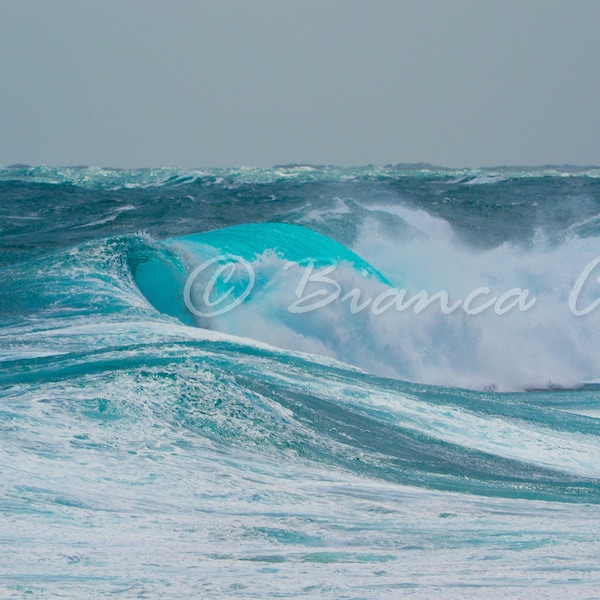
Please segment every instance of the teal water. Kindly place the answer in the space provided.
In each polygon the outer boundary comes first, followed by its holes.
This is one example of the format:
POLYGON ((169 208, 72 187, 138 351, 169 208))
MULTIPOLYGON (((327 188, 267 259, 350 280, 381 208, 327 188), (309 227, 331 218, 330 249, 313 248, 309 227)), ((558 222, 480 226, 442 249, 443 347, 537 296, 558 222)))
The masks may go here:
POLYGON ((15 167, 0 169, 0 586, 6 597, 187 597, 242 598, 539 597, 592 598, 598 588, 598 505, 600 498, 599 328, 598 285, 600 170, 563 167, 451 171, 422 165, 352 169, 301 167, 184 172, 172 169, 125 171, 15 167), (431 303, 398 306, 423 291, 431 303))

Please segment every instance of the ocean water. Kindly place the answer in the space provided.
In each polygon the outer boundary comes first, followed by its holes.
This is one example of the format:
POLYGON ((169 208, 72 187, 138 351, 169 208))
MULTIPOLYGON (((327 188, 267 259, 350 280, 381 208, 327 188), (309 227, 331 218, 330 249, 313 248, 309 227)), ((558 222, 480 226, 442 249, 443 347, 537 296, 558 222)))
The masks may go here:
POLYGON ((69 598, 600 598, 600 345, 600 168, 562 167, 454 170, 422 165, 354 168, 285 166, 268 169, 134 170, 16 166, 0 168, 0 597, 69 598))

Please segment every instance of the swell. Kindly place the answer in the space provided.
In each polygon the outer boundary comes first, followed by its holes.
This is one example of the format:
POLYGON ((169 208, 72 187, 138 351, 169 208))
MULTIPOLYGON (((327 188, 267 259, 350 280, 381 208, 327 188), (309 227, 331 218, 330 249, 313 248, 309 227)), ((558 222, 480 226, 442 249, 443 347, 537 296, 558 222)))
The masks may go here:
POLYGON ((244 344, 238 340, 195 337, 192 329, 162 326, 153 330, 146 322, 92 328, 63 328, 52 333, 55 342, 68 352, 60 355, 4 361, 0 366, 0 379, 8 408, 18 396, 28 403, 50 396, 55 411, 60 409, 68 429, 85 428, 85 420, 108 420, 120 428, 149 427, 175 432, 182 427, 228 453, 240 451, 262 456, 263 460, 317 463, 362 476, 426 488, 494 496, 597 503, 600 499, 600 480, 596 461, 599 433, 597 420, 560 411, 545 405, 541 395, 537 407, 500 395, 485 395, 428 387, 420 387, 362 375, 335 364, 327 364, 310 358, 244 344), (493 444, 485 437, 490 428, 498 433, 493 444))

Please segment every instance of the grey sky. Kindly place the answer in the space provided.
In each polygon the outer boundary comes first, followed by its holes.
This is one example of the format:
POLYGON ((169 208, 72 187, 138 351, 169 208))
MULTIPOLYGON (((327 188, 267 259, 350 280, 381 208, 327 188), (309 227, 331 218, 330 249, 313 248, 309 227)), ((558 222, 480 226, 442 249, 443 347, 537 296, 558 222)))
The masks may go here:
POLYGON ((0 0, 0 166, 18 162, 49 165, 84 164, 125 167, 177 165, 195 167, 297 163, 354 165, 425 161, 448 166, 488 166, 506 164, 600 164, 600 1, 509 0, 403 1, 363 0, 139 0, 0 0))

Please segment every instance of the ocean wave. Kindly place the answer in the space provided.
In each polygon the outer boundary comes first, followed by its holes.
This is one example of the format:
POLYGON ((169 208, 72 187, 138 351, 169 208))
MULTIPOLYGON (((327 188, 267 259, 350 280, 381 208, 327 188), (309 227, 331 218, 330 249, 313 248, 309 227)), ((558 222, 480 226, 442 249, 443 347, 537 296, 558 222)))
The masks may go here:
POLYGON ((600 501, 598 348, 600 247, 596 221, 600 208, 596 174, 588 169, 443 170, 426 164, 351 169, 291 165, 268 169, 123 171, 16 167, 0 170, 0 498, 4 574, 0 588, 7 597, 198 597, 299 596, 389 598, 407 589, 417 597, 434 597, 443 589, 459 596, 466 587, 497 596, 555 596, 592 597, 597 589, 598 505, 600 501), (464 185, 481 176, 487 185, 464 185))

